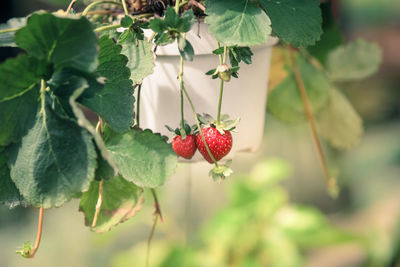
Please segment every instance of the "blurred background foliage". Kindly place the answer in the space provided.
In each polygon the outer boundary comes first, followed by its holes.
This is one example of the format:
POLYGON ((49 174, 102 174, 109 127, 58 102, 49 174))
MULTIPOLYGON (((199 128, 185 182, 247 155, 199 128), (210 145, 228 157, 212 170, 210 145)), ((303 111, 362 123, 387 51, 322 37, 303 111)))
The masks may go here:
MULTIPOLYGON (((364 135, 358 145, 351 150, 341 151, 326 145, 325 148, 330 164, 339 170, 340 197, 334 200, 327 193, 307 124, 303 123, 284 123, 267 114, 264 143, 258 153, 237 155, 233 168, 237 174, 232 178, 220 184, 215 184, 207 176, 205 164, 181 165, 175 177, 159 190, 164 222, 158 224, 151 248, 150 266, 308 266, 312 267, 375 266, 400 266, 400 27, 400 2, 395 0, 341 0, 330 17, 329 1, 323 4, 325 36, 319 44, 308 51, 324 63, 328 51, 337 47, 343 41, 348 42, 362 38, 376 43, 383 49, 383 60, 378 73, 363 81, 340 83, 341 91, 349 100, 363 119, 364 135)), ((152 225, 153 202, 148 199, 136 217, 101 235, 90 232, 84 225, 83 215, 77 212, 79 203, 73 200, 62 208, 46 211, 42 246, 34 260, 26 260, 14 254, 14 249, 35 234, 37 210, 16 208, 10 211, 0 206, 0 266, 18 267, 23 266, 100 266, 145 266, 148 238, 152 225)), ((0 2, 1 23, 12 17, 25 15, 39 8, 54 10, 65 8, 69 0, 4 0, 0 2)), ((15 55, 16 51, 8 48, 0 48, 0 60, 15 55)))

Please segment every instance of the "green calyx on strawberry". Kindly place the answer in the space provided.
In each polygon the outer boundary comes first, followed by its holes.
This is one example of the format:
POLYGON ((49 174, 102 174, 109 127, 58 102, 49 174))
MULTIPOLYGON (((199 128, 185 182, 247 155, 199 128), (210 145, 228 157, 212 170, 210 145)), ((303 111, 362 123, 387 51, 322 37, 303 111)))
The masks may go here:
POLYGON ((205 140, 204 144, 203 138, 199 132, 196 136, 196 143, 197 147, 205 160, 207 160, 210 164, 214 163, 213 159, 217 162, 227 155, 230 151, 232 147, 233 141, 231 133, 236 127, 240 119, 232 120, 228 120, 230 116, 223 115, 220 122, 215 121, 210 115, 206 114, 202 115, 198 115, 199 121, 203 126, 201 130, 205 140), (208 147, 213 157, 212 158, 207 150, 207 146, 208 147))
POLYGON ((233 171, 230 167, 232 160, 228 160, 225 165, 219 165, 210 170, 209 174, 213 179, 215 182, 219 182, 229 176, 233 173, 233 171))
POLYGON ((196 138, 194 134, 193 134, 196 128, 197 130, 197 126, 191 127, 185 122, 184 124, 184 128, 177 128, 174 130, 170 127, 166 125, 166 128, 170 131, 174 133, 175 133, 175 137, 173 139, 172 143, 172 147, 176 154, 186 159, 191 159, 195 153, 197 149, 196 144, 196 138))
POLYGON ((215 69, 213 69, 207 72, 206 75, 212 75, 213 80, 214 79, 219 78, 224 81, 227 82, 229 82, 230 81, 232 76, 236 78, 238 78, 238 70, 240 69, 239 66, 235 66, 233 67, 227 64, 221 64, 215 69))

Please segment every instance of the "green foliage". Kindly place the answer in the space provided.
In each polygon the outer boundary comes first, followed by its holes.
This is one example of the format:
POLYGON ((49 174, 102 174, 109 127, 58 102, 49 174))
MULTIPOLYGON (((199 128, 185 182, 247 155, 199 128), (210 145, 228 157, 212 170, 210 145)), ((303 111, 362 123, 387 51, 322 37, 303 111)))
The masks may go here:
MULTIPOLYGON (((127 220, 133 216, 141 209, 141 205, 143 201, 143 191, 142 189, 127 181, 120 176, 119 176, 103 181, 103 200, 97 222, 95 227, 90 229, 96 232, 101 233, 108 231, 113 227, 127 220)), ((85 222, 87 226, 91 226, 93 221, 99 194, 99 181, 93 181, 90 186, 89 190, 82 195, 79 209, 85 214, 85 222)))
POLYGON ((339 82, 363 79, 371 75, 376 72, 382 60, 382 53, 379 47, 375 44, 359 39, 359 40, 337 48, 328 55, 326 66, 330 77, 334 81, 339 81, 339 82))
POLYGON ((134 129, 123 134, 119 134, 113 131, 109 128, 104 128, 104 141, 108 149, 112 154, 119 168, 120 173, 124 178, 140 187, 148 187, 152 188, 160 186, 174 173, 177 163, 177 157, 171 146, 166 142, 165 138, 158 134, 154 134, 149 130, 134 129))
POLYGON ((272 22, 272 28, 274 33, 276 33, 279 38, 286 42, 291 44, 296 47, 303 47, 314 44, 315 42, 319 40, 322 33, 321 25, 322 21, 321 11, 319 7, 319 1, 317 0, 258 0, 265 9, 272 22))
POLYGON ((207 0, 206 3, 207 8, 206 10, 207 14, 206 21, 209 25, 209 30, 218 41, 226 45, 251 46, 249 45, 263 44, 268 40, 272 30, 270 25, 271 23, 269 18, 262 9, 255 5, 249 0, 239 0, 235 1, 227 0, 207 0))

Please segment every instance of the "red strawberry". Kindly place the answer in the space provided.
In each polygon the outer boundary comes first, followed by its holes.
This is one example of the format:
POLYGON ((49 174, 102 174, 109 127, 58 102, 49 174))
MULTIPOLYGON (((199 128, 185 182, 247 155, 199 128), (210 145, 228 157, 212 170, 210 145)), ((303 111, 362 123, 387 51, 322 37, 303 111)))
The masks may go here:
POLYGON ((178 135, 173 139, 172 143, 172 147, 176 154, 186 159, 191 159, 195 153, 197 148, 196 145, 195 135, 186 135, 186 139, 182 140, 182 136, 178 135))
MULTIPOLYGON (((211 126, 212 127, 206 127, 201 130, 205 138, 205 140, 209 148, 211 153, 216 161, 218 161, 228 154, 232 147, 232 136, 230 132, 223 130, 224 134, 221 134, 216 128, 211 126)), ((196 137, 196 145, 200 152, 203 156, 209 163, 213 163, 212 159, 208 153, 205 145, 199 132, 196 137)))

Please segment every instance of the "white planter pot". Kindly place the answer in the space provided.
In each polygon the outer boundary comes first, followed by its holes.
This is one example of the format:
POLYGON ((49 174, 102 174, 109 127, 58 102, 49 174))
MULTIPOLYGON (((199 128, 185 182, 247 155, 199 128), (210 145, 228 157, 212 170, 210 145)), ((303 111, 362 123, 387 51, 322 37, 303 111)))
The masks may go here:
MULTIPOLYGON (((241 121, 233 134, 233 146, 231 152, 224 159, 232 158, 236 152, 253 152, 260 146, 263 135, 267 96, 267 89, 272 46, 278 41, 272 37, 269 43, 261 46, 251 47, 254 54, 252 58, 254 64, 248 65, 241 63, 239 73, 239 79, 232 78, 230 82, 225 83, 222 107, 222 114, 229 114, 232 119, 240 117, 241 121)), ((180 125, 180 92, 177 77, 179 70, 180 57, 176 43, 163 47, 158 47, 156 66, 153 74, 149 76, 143 81, 141 99, 140 122, 142 128, 148 128, 172 138, 173 134, 166 129, 164 125, 168 125, 174 129, 180 125)), ((184 66, 184 80, 185 86, 195 106, 197 113, 208 113, 216 118, 219 93, 220 79, 212 80, 210 76, 206 76, 205 73, 219 65, 218 56, 211 53, 216 47, 216 40, 208 33, 206 24, 201 24, 199 33, 202 38, 198 37, 197 24, 186 36, 194 48, 195 54, 193 62, 185 61, 184 66)), ((190 125, 195 124, 194 116, 189 104, 185 98, 185 119, 190 125)), ((201 153, 197 152, 191 161, 197 161, 202 160, 201 153)))

